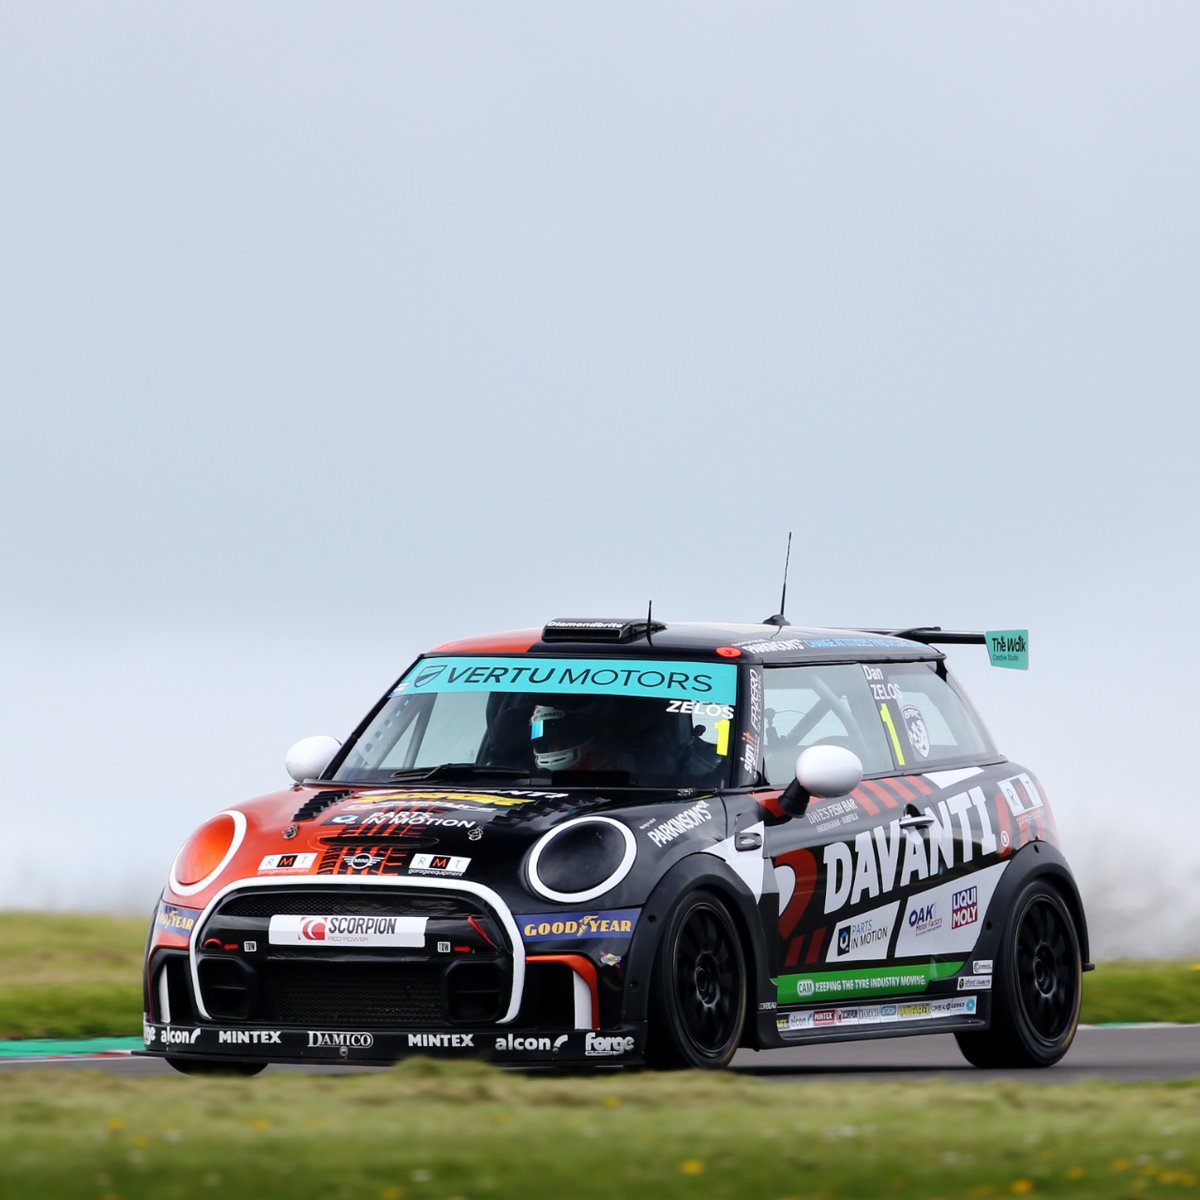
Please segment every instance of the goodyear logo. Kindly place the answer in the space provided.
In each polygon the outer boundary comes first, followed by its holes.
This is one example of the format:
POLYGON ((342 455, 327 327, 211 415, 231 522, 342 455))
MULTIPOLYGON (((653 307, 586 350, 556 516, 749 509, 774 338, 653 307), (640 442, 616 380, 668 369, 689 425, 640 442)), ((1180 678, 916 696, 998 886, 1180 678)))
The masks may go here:
POLYGON ((576 940, 593 938, 624 939, 631 937, 641 910, 635 909, 623 909, 581 913, 555 913, 531 914, 517 917, 524 941, 576 940))
POLYGON ((161 932, 177 934, 186 937, 190 935, 200 914, 200 910, 171 905, 160 902, 155 921, 155 929, 161 932))

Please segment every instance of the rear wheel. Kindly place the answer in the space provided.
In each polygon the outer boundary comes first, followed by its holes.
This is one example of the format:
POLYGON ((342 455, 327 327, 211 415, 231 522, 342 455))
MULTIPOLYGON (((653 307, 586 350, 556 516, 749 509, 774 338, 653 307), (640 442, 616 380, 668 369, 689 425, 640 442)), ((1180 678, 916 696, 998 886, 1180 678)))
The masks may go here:
POLYGON ((955 1034, 961 1052, 974 1066, 1025 1068, 1050 1066, 1059 1061, 1070 1047, 1077 1029, 1081 998, 1081 954, 1075 924, 1060 894, 1049 884, 1035 880, 1027 885, 1015 902, 1002 937, 992 997, 992 1019, 989 1031, 955 1034))
POLYGON ((188 1058, 167 1056, 166 1061, 175 1070, 188 1076, 255 1076, 264 1070, 267 1064, 188 1058))
POLYGON ((669 916, 655 963, 648 1059, 653 1066, 715 1068, 724 1066, 731 1060, 740 1041, 746 1010, 746 976, 745 957, 738 932, 725 906, 711 893, 700 891, 684 896, 669 916))

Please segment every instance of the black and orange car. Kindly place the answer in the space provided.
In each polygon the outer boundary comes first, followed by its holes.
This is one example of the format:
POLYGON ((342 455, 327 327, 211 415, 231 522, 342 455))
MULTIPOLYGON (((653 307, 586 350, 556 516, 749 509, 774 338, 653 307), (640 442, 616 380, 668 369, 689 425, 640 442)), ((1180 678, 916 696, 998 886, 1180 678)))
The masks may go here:
POLYGON ((181 1070, 255 1072, 270 1062, 387 1063, 415 1053, 478 1056, 509 1064, 724 1066, 739 1047, 763 1049, 827 1041, 950 1031, 975 1065, 1050 1066, 1067 1051, 1076 1030, 1088 942, 1084 914, 1043 792, 1033 773, 998 752, 935 646, 984 642, 999 665, 1025 665, 1026 634, 798 629, 776 618, 764 625, 665 624, 644 620, 557 620, 537 629, 445 644, 417 660, 383 696, 343 746, 329 738, 305 738, 288 756, 294 787, 221 811, 193 834, 174 861, 151 927, 145 971, 145 1047, 181 1070))

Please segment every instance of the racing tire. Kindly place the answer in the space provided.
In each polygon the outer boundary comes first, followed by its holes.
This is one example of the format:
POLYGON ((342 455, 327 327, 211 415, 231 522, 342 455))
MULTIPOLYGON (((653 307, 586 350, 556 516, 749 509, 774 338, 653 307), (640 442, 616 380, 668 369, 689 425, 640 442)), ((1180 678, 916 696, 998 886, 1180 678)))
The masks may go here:
POLYGON ((726 907, 711 892, 695 891, 683 897, 668 916, 654 967, 647 1062, 655 1068, 721 1068, 729 1063, 740 1043, 747 1005, 746 968, 745 957, 738 931, 726 907))
POLYGON ((188 1076, 236 1076, 247 1077, 254 1076, 262 1072, 268 1064, 258 1063, 187 1058, 167 1056, 166 1061, 175 1070, 188 1076))
POLYGON ((972 1065, 983 1068, 1044 1068, 1056 1064, 1069 1049, 1077 1030, 1080 1010, 1082 969, 1080 945, 1073 919, 1057 889, 1043 881, 1033 880, 1020 892, 1011 910, 1000 943, 992 996, 991 1026, 987 1031, 955 1033, 959 1049, 972 1065))

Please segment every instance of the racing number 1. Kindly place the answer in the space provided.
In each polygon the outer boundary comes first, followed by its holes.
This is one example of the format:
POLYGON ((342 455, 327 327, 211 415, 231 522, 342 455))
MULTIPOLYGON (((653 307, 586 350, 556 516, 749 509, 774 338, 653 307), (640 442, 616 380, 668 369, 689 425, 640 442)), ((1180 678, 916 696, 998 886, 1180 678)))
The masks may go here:
POLYGON ((731 721, 728 719, 722 719, 714 722, 714 727, 717 734, 717 740, 716 751, 719 756, 726 756, 729 752, 729 745, 731 721))
POLYGON ((880 706, 880 715, 889 733, 894 750, 898 765, 902 766, 906 765, 904 756, 888 704, 884 701, 880 706))

